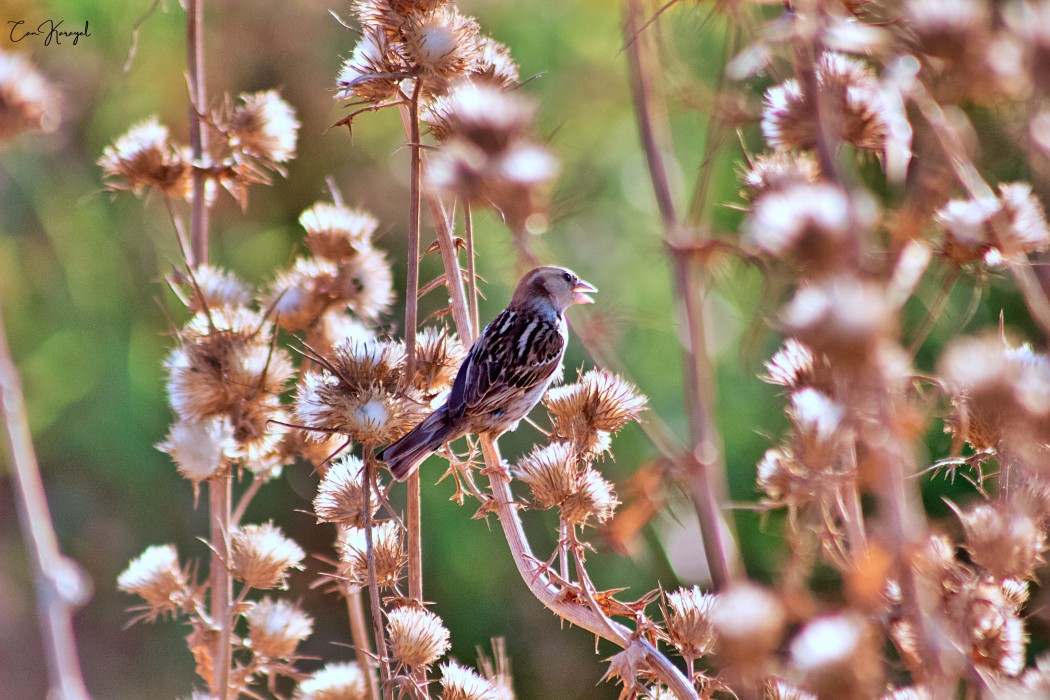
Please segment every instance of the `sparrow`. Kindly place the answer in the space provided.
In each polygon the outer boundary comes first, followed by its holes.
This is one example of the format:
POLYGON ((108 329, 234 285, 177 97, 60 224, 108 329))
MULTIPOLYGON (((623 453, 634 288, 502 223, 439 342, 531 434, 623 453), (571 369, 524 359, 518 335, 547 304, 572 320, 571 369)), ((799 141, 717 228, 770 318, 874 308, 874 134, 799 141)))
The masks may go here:
POLYGON ((469 433, 483 433, 496 437, 514 429, 539 401, 554 378, 560 374, 567 341, 566 309, 573 304, 594 303, 588 294, 597 292, 596 288, 567 269, 544 265, 529 271, 519 282, 507 307, 488 324, 472 346, 459 369, 446 402, 410 431, 377 454, 377 458, 385 463, 397 480, 405 480, 417 469, 424 459, 443 445, 469 433))

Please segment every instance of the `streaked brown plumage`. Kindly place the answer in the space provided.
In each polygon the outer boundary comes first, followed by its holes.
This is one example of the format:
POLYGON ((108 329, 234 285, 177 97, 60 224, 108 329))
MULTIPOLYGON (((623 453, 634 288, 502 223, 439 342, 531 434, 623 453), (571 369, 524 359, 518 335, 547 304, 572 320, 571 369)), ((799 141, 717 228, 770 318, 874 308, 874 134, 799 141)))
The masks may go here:
POLYGON ((447 401, 417 426, 377 455, 399 481, 406 479, 426 457, 444 444, 469 433, 485 433, 496 436, 516 428, 518 423, 541 399, 550 383, 560 370, 567 342, 567 331, 564 312, 572 303, 593 303, 587 294, 598 290, 569 271, 559 267, 547 266, 533 269, 520 280, 508 306, 484 330, 472 347, 458 372, 447 401))

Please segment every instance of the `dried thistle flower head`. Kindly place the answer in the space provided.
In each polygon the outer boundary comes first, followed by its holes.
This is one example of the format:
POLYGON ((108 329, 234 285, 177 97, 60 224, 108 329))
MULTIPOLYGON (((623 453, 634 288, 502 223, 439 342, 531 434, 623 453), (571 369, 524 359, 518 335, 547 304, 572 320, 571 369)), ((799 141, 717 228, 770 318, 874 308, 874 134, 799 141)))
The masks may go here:
POLYGON ((817 184, 820 179, 820 172, 815 157, 809 152, 774 151, 755 156, 747 170, 742 173, 741 180, 745 188, 742 193, 743 199, 754 202, 763 195, 796 186, 817 184))
POLYGON ((59 114, 56 95, 51 85, 28 59, 21 55, 0 51, 0 140, 5 140, 24 130, 37 129, 52 131, 58 126, 59 114))
POLYGON ((356 256, 361 250, 371 247, 371 239, 378 226, 378 220, 366 211, 324 202, 319 202, 302 212, 299 218, 299 222, 306 232, 306 242, 313 254, 318 257, 336 262, 356 256))
POLYGON ((478 45, 479 55, 471 73, 471 78, 476 81, 490 84, 503 88, 508 88, 517 86, 520 80, 519 67, 512 57, 509 48, 505 45, 487 36, 480 38, 478 45))
POLYGON ((605 448, 605 435, 619 431, 630 421, 636 420, 647 403, 647 398, 628 382, 615 374, 601 369, 595 369, 584 374, 577 383, 551 389, 542 400, 549 411, 553 425, 552 436, 556 439, 570 441, 579 451, 592 454, 605 448))
POLYGON ((362 389, 377 385, 389 389, 397 388, 405 368, 406 356, 405 350, 401 343, 383 340, 374 340, 362 342, 347 340, 336 345, 329 360, 337 376, 350 387, 362 389))
POLYGON ((696 585, 691 588, 683 588, 667 594, 664 618, 666 629, 672 643, 684 658, 695 659, 710 653, 714 646, 715 634, 710 617, 712 611, 717 602, 717 595, 702 592, 696 585))
POLYGON ((981 51, 990 39, 991 19, 990 7, 979 0, 909 0, 904 5, 908 29, 914 34, 920 49, 926 55, 953 61, 964 59, 966 53, 976 53, 981 51))
POLYGON ((323 313, 317 321, 308 329, 306 341, 308 345, 327 355, 337 343, 347 341, 361 343, 371 341, 376 339, 375 331, 370 327, 352 315, 342 310, 334 309, 323 313))
MULTIPOLYGON (((471 117, 471 128, 485 127, 471 137, 466 133, 460 136, 447 124, 452 118, 449 108, 439 106, 431 110, 430 122, 439 139, 446 132, 453 135, 431 159, 427 175, 431 186, 472 202, 492 206, 500 212, 513 230, 526 230, 537 233, 545 229, 545 206, 558 170, 557 160, 548 150, 524 137, 512 138, 508 132, 518 129, 523 113, 515 101, 496 97, 499 92, 487 87, 500 110, 492 110, 485 106, 493 118, 481 120, 471 117)), ((477 86, 463 88, 471 111, 476 114, 478 94, 469 91, 486 89, 477 86)))
POLYGON ((273 308, 281 326, 292 331, 301 330, 315 324, 324 313, 334 310, 352 309, 360 318, 371 319, 386 311, 393 299, 392 277, 388 261, 383 253, 371 247, 359 249, 355 256, 337 261, 316 258, 297 258, 291 269, 278 274, 264 300, 265 305, 273 308))
POLYGON ((998 578, 1034 579, 1035 569, 1044 562, 1043 555, 1046 549, 1046 534, 1041 520, 1008 504, 997 503, 981 503, 970 509, 958 512, 966 537, 966 545, 974 562, 998 578))
POLYGON ((810 481, 808 470, 795 460, 787 448, 770 448, 763 456, 757 465, 756 484, 759 490, 766 496, 765 503, 772 506, 793 505, 808 501, 817 495, 808 489, 810 481))
POLYGON ((939 363, 939 370, 952 401, 954 413, 946 428, 968 442, 977 450, 988 451, 997 449, 1004 437, 1011 436, 1023 437, 1029 430, 1039 431, 1042 419, 1050 413, 1050 360, 1026 346, 1012 347, 995 335, 979 338, 968 337, 956 339, 945 351, 939 363))
POLYGON ((481 676, 473 670, 454 661, 450 661, 440 666, 442 687, 441 700, 500 700, 499 691, 491 681, 481 676))
POLYGON ((872 222, 859 220, 858 209, 847 192, 836 186, 825 184, 799 184, 767 193, 757 200, 745 225, 745 242, 759 253, 777 258, 788 258, 800 264, 810 274, 832 272, 851 265, 859 254, 858 231, 863 231, 872 222))
POLYGON ((170 284, 192 313, 200 313, 210 309, 224 306, 235 307, 246 307, 252 302, 252 288, 233 273, 217 266, 206 264, 200 264, 188 275, 179 270, 168 277, 170 284))
POLYGON ((590 466, 585 466, 579 474, 574 492, 560 504, 561 515, 571 524, 584 525, 592 517, 599 523, 604 523, 611 517, 620 502, 611 483, 604 479, 599 472, 590 466))
POLYGON ((179 472, 183 477, 197 483, 225 474, 237 448, 233 428, 229 420, 224 417, 211 417, 200 421, 180 420, 172 424, 166 440, 156 446, 158 450, 169 454, 174 461, 179 472))
POLYGON ((366 700, 369 696, 366 684, 366 679, 359 666, 353 662, 332 662, 302 679, 297 686, 294 696, 295 700, 366 700))
POLYGON ((254 654, 268 660, 289 659, 294 656, 299 644, 311 635, 313 628, 313 619, 294 604, 284 600, 265 597, 252 605, 244 614, 248 624, 248 643, 254 654))
POLYGON ((434 327, 426 327, 416 336, 416 370, 412 385, 426 396, 435 396, 451 387, 459 367, 466 356, 466 351, 456 335, 434 327))
POLYGON ((180 565, 174 544, 149 546, 143 553, 131 561, 117 579, 118 588, 122 591, 142 597, 149 607, 148 620, 166 613, 174 613, 184 609, 192 601, 193 593, 185 570, 180 565))
POLYGON ((443 142, 455 138, 461 138, 488 154, 498 154, 506 150, 514 140, 527 136, 535 116, 535 107, 533 102, 518 92, 511 92, 496 85, 470 80, 456 82, 448 94, 434 99, 424 113, 424 119, 437 139, 443 142))
MULTIPOLYGON (((480 56, 479 27, 474 18, 460 14, 457 8, 451 5, 442 5, 434 10, 409 16, 402 28, 404 55, 409 62, 424 79, 431 78, 446 82, 465 75, 472 70, 480 56)), ((429 87, 433 87, 433 83, 424 83, 429 87)))
POLYGON ((792 449, 796 457, 814 469, 824 468, 834 459, 837 447, 842 444, 845 414, 845 409, 826 395, 812 388, 807 387, 794 392, 791 396, 787 414, 793 425, 792 449))
POLYGON ((329 288, 322 290, 336 301, 343 303, 363 319, 374 319, 389 309, 394 297, 392 275, 389 262, 383 252, 374 248, 365 248, 352 258, 341 262, 338 267, 338 274, 329 288))
POLYGON ((749 583, 733 585, 718 595, 717 603, 711 612, 710 619, 715 631, 717 654, 727 662, 747 665, 758 663, 776 648, 782 638, 786 617, 783 606, 775 596, 765 589, 749 583))
POLYGON ((859 616, 846 613, 824 616, 810 621, 792 641, 790 648, 792 663, 806 680, 806 686, 816 690, 817 698, 871 698, 877 691, 881 677, 881 658, 875 644, 875 638, 866 621, 859 616))
POLYGON ((306 373, 296 398, 295 415, 301 423, 311 429, 311 439, 320 440, 332 432, 346 435, 367 446, 389 444, 401 436, 422 419, 425 408, 415 398, 400 391, 395 393, 375 385, 364 388, 344 384, 339 378, 326 372, 306 373))
POLYGON ((990 264, 1004 259, 1010 260, 1050 248, 1050 233, 1042 206, 1028 183, 1017 182, 999 185, 999 198, 989 197, 976 199, 952 200, 936 213, 936 220, 944 228, 945 236, 943 247, 944 254, 960 265, 982 260, 990 264))
POLYGON ((290 569, 302 569, 303 550, 293 541, 284 535, 283 531, 271 522, 259 525, 244 525, 233 530, 230 534, 230 558, 228 566, 232 575, 238 580, 253 588, 264 589, 285 588, 290 569))
MULTIPOLYGON (((838 137, 862 149, 878 152, 883 150, 888 130, 886 108, 878 80, 868 65, 856 59, 837 53, 828 52, 821 55, 815 67, 818 89, 826 100, 838 128, 838 137)), ((798 82, 792 79, 767 90, 761 125, 763 135, 770 146, 778 150, 813 150, 817 145, 815 106, 811 105, 798 82)))
POLYGON ((571 445, 565 442, 553 442, 537 448, 519 461, 514 471, 514 475, 529 486, 535 508, 548 509, 561 504, 577 490, 579 475, 578 460, 571 445))
POLYGON ((815 352, 825 354, 834 362, 840 362, 845 366, 863 364, 872 358, 881 341, 892 336, 895 325, 894 311, 885 291, 879 284, 850 276, 836 276, 799 288, 783 312, 782 319, 791 333, 815 352))
POLYGON ((412 668, 422 668, 430 665, 444 654, 449 648, 449 632, 438 616, 431 612, 420 607, 400 607, 390 611, 387 615, 387 629, 391 644, 391 656, 403 665, 412 668))
MULTIPOLYGON (((400 528, 395 521, 384 521, 373 524, 372 537, 376 563, 376 582, 380 589, 395 589, 407 562, 407 556, 403 549, 400 528)), ((350 583, 359 586, 367 586, 369 581, 367 557, 366 534, 364 528, 350 527, 340 527, 336 546, 341 559, 348 567, 347 576, 350 583)))
POLYGON ((281 98, 275 89, 256 93, 240 95, 240 103, 234 110, 228 126, 228 145, 234 150, 269 163, 284 163, 294 158, 300 124, 291 106, 281 98))
POLYGON ((408 76, 408 68, 404 59, 393 46, 383 30, 367 24, 363 27, 362 35, 355 48, 352 56, 344 62, 336 80, 339 90, 335 99, 355 98, 376 105, 389 102, 397 97, 400 82, 408 76))
MULTIPOLYGON (((318 522, 331 522, 356 527, 364 527, 364 464, 357 456, 347 454, 333 461, 320 483, 313 503, 318 522)), ((379 504, 375 492, 370 492, 370 508, 373 515, 378 508, 379 504)))
POLYGON ((245 410, 283 392, 285 385, 295 372, 287 352, 272 345, 272 325, 258 313, 242 307, 221 307, 198 315, 189 321, 180 334, 180 343, 164 362, 169 375, 167 387, 171 406, 182 419, 199 420, 245 410))
POLYGON ((883 695, 880 700, 932 700, 933 696, 924 686, 909 686, 899 687, 892 690, 883 695))
POLYGON ((291 269, 279 272, 262 299, 262 304, 268 308, 272 308, 275 320, 281 327, 293 332, 309 328, 335 304, 334 299, 324 291, 333 286, 333 280, 338 276, 338 268, 336 264, 327 260, 300 257, 295 260, 291 269))
POLYGON ((783 346, 764 364, 767 374, 760 377, 763 381, 790 389, 794 389, 813 385, 818 382, 817 373, 818 366, 824 371, 826 363, 825 358, 817 358, 807 346, 796 339, 790 337, 784 340, 783 346))
POLYGON ((963 627, 969 634, 971 644, 970 657, 977 666, 1005 676, 1012 677, 1019 675, 1024 668, 1026 655, 1027 637, 1024 628, 1024 622, 1011 601, 1004 595, 1001 585, 994 581, 986 581, 978 584, 966 606, 963 627))
POLYGON ((765 680, 763 691, 763 700, 818 700, 817 696, 782 678, 770 677, 765 680))
POLYGON ((155 188, 166 196, 178 199, 187 199, 191 193, 191 166, 182 149, 176 147, 170 142, 168 129, 160 124, 155 116, 134 126, 111 146, 107 146, 98 162, 109 190, 114 192, 128 190, 140 195, 146 188, 155 188))

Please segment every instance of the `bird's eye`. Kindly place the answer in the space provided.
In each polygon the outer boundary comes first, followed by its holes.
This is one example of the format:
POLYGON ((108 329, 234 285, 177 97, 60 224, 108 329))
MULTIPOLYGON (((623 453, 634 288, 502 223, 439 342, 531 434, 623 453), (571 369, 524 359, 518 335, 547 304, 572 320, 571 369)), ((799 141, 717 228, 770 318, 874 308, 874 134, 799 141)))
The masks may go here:
POLYGON ((567 282, 572 283, 573 279, 571 274, 568 272, 563 272, 563 279, 567 282))

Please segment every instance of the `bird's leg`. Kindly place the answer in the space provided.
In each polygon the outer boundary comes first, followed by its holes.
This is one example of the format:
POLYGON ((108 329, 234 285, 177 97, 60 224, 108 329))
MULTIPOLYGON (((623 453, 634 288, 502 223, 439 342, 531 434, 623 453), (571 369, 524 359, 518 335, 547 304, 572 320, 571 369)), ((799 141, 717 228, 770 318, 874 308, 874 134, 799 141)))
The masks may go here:
MULTIPOLYGON (((496 474, 510 481, 511 478, 509 470, 509 465, 507 461, 501 458, 499 465, 488 466, 480 471, 487 476, 496 474)), ((498 450, 497 440, 498 442, 499 435, 493 435, 491 439, 498 450)))

